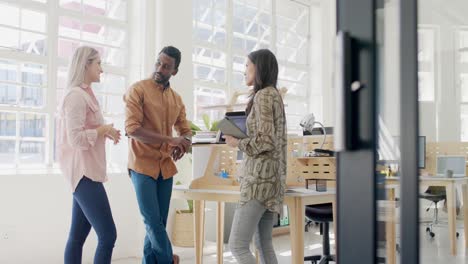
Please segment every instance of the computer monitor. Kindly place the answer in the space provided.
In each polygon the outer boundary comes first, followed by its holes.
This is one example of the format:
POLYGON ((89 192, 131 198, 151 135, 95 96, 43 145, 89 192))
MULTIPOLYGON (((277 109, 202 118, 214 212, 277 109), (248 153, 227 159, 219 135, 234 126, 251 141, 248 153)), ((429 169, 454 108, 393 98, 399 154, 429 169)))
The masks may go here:
POLYGON ((418 139, 418 153, 419 157, 418 164, 418 168, 423 169, 421 168, 425 168, 426 150, 426 137, 424 136, 419 136, 418 139))
POLYGON ((451 170, 453 174, 451 175, 454 177, 465 177, 466 173, 466 157, 461 155, 457 156, 457 155, 450 156, 446 155, 440 155, 442 156, 437 156, 437 164, 436 162, 437 170, 437 176, 447 176, 447 170, 451 170))
MULTIPOLYGON (((225 116, 235 123, 237 127, 238 127, 246 134, 247 134, 246 129, 246 119, 247 117, 245 111, 238 111, 234 112, 226 112, 225 116)), ((223 134, 220 132, 218 143, 223 143, 226 141, 222 138, 223 134)))

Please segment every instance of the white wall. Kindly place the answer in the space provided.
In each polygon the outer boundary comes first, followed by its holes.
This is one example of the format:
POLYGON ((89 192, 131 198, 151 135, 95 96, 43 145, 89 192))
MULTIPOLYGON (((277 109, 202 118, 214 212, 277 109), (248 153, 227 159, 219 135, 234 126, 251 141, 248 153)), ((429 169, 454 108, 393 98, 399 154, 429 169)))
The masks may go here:
MULTIPOLYGON (((72 197, 67 184, 61 175, 15 175, 9 176, 1 175, 0 180, 0 263, 63 263, 63 254, 71 220, 71 211, 72 197)), ((115 248, 114 258, 120 258, 137 255, 140 250, 142 243, 141 235, 142 227, 132 186, 129 177, 122 175, 111 175, 109 183, 105 184, 118 232, 118 237, 115 248)), ((83 259, 85 263, 91 263, 96 245, 96 234, 92 231, 85 245, 83 259)))
MULTIPOLYGON (((455 48, 458 44, 455 39, 456 27, 468 26, 468 18, 464 12, 468 9, 468 2, 459 0, 447 1, 426 0, 419 3, 418 25, 427 27, 436 28, 435 59, 435 102, 419 102, 420 116, 420 134, 426 136, 428 141, 460 141, 460 94, 456 66, 457 60, 455 48)), ((399 92, 399 71, 398 67, 399 49, 398 30, 399 32, 398 16, 399 1, 385 1, 385 9, 379 12, 377 33, 383 54, 382 62, 379 66, 383 88, 379 100, 380 114, 390 132, 396 137, 399 133, 399 113, 395 104, 400 103, 399 92)))
MULTIPOLYGON (((186 107, 187 117, 190 121, 193 117, 194 110, 193 87, 192 41, 192 1, 180 0, 174 0, 168 1, 164 0, 160 0, 156 2, 156 27, 155 31, 156 35, 156 54, 165 46, 172 45, 178 48, 181 52, 182 56, 178 74, 171 79, 171 87, 175 89, 181 96, 186 107)), ((188 156, 177 162, 179 172, 175 179, 174 183, 180 181, 185 184, 189 184, 191 179, 191 162, 188 156)), ((176 208, 186 208, 186 202, 179 200, 172 200, 171 205, 168 222, 168 232, 172 232, 172 227, 174 212, 176 208)))
POLYGON ((455 49, 458 45, 455 40, 455 31, 456 27, 468 25, 468 18, 465 11, 468 10, 468 2, 462 0, 442 1, 428 0, 426 1, 421 1, 419 8, 419 24, 434 26, 438 29, 436 45, 436 71, 438 71, 435 82, 436 88, 436 102, 432 103, 425 103, 421 105, 421 131, 426 135, 434 136, 434 131, 436 131, 436 136, 439 141, 456 141, 460 140, 460 122, 459 97, 460 97, 456 67, 456 56, 455 49))
POLYGON ((392 136, 399 136, 400 124, 400 113, 399 109, 400 97, 399 82, 400 78, 399 69, 399 51, 400 53, 398 33, 399 25, 398 21, 399 19, 399 1, 386 2, 384 10, 379 10, 378 17, 377 38, 378 40, 379 58, 377 71, 379 76, 377 80, 381 89, 378 95, 379 116, 385 125, 385 128, 381 127, 382 131, 388 129, 392 136))
POLYGON ((156 30, 156 47, 158 52, 163 46, 172 45, 176 47, 181 51, 182 55, 181 63, 178 74, 171 81, 172 86, 182 97, 186 106, 189 119, 192 119, 194 107, 193 90, 193 75, 192 52, 192 1, 180 0, 174 0, 168 1, 160 0, 156 2, 157 17, 156 30))
MULTIPOLYGON (((426 136, 428 141, 456 141, 460 139, 460 120, 459 99, 460 95, 456 67, 456 59, 455 48, 457 44, 455 38, 455 27, 468 26, 468 17, 465 13, 468 8, 468 2, 461 0, 445 1, 425 0, 419 2, 418 24, 439 28, 436 37, 436 65, 435 88, 436 97, 435 102, 420 102, 420 134, 426 136)), ((381 114, 391 132, 397 136, 399 128, 399 111, 394 111, 395 107, 394 103, 399 101, 398 86, 398 53, 398 41, 395 37, 398 31, 398 1, 386 1, 384 13, 379 19, 382 27, 378 29, 379 41, 384 44, 383 57, 384 62, 382 80, 385 87, 380 102, 381 114)), ((324 15, 322 31, 323 43, 322 67, 323 87, 323 116, 325 124, 334 124, 334 100, 333 79, 334 58, 333 54, 334 42, 334 23, 336 16, 333 1, 328 1, 323 5, 330 4, 329 16, 324 15)))
POLYGON ((315 30, 320 30, 321 62, 320 64, 321 80, 323 92, 323 101, 322 105, 323 117, 323 124, 326 126, 334 126, 335 110, 335 95, 333 75, 335 65, 334 56, 336 29, 336 1, 320 0, 318 1, 313 1, 318 3, 322 9, 320 21, 320 28, 315 28, 315 30))

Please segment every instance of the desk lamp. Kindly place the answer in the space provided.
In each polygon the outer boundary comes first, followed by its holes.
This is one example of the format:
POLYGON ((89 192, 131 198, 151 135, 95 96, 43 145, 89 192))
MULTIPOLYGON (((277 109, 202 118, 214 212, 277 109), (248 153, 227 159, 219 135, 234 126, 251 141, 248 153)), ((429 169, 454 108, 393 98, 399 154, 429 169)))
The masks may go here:
POLYGON ((324 153, 333 156, 333 151, 326 150, 322 149, 324 144, 326 140, 326 132, 325 128, 321 122, 315 121, 315 117, 313 113, 307 115, 301 120, 300 125, 303 129, 305 131, 309 131, 312 135, 312 131, 315 125, 316 124, 320 125, 321 128, 323 132, 323 137, 322 142, 320 146, 320 148, 313 150, 317 153, 324 153))

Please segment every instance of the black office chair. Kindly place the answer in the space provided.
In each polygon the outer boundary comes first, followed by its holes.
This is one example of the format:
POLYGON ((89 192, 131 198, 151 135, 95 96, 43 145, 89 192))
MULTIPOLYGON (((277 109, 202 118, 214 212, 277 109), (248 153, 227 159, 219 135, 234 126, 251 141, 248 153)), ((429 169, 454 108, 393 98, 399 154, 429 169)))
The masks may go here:
POLYGON ((434 216, 432 221, 426 229, 426 231, 431 237, 435 237, 435 233, 433 231, 433 226, 438 224, 438 203, 446 199, 446 195, 445 190, 443 187, 442 189, 435 187, 429 187, 425 192, 419 195, 420 198, 428 200, 432 202, 426 210, 427 211, 431 210, 429 209, 433 202, 435 206, 434 212, 434 216))
MULTIPOLYGON (((443 187, 434 186, 430 186, 425 192, 419 195, 420 198, 425 199, 430 201, 435 205, 433 221, 429 225, 426 229, 426 231, 432 238, 436 235, 433 231, 433 227, 439 223, 438 216, 438 203, 446 199, 446 195, 445 188, 443 187)), ((457 231, 456 235, 457 239, 459 237, 459 233, 457 231)), ((426 210, 427 211, 431 210, 430 209, 430 205, 426 210)))
POLYGON ((304 257, 304 261, 311 261, 312 264, 327 264, 331 261, 335 262, 335 256, 330 255, 329 223, 333 221, 333 212, 332 203, 326 204, 312 205, 306 206, 305 216, 309 219, 306 229, 313 222, 320 223, 320 229, 323 240, 323 251, 321 255, 308 256, 304 257))

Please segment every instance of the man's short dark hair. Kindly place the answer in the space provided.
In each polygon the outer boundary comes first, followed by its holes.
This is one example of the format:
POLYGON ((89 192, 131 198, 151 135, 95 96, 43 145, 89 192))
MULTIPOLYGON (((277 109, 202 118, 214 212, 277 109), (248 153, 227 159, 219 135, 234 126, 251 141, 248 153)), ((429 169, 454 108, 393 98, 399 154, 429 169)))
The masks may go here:
POLYGON ((172 46, 166 46, 161 50, 159 54, 163 53, 167 55, 175 60, 175 69, 178 69, 179 66, 181 61, 181 54, 180 50, 172 46))

